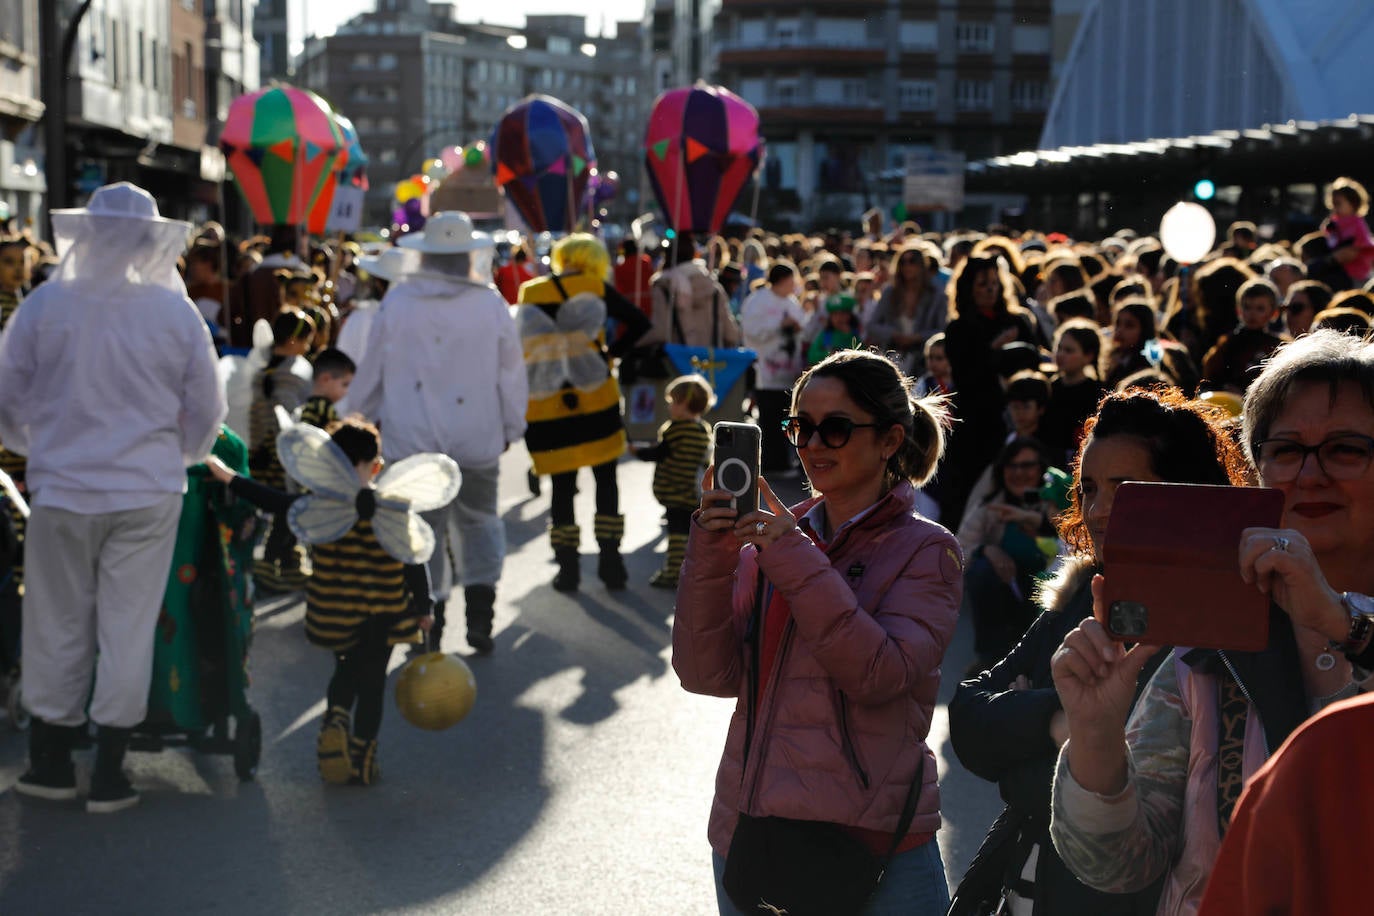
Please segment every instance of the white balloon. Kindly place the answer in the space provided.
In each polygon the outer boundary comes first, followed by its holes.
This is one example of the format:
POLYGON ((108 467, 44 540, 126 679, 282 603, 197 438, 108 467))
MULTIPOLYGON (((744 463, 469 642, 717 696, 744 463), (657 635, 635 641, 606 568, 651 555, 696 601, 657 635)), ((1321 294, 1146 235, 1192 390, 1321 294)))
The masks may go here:
POLYGON ((1160 240, 1167 254, 1182 264, 1191 264, 1200 260, 1210 252, 1216 238, 1216 224, 1209 211, 1199 204, 1188 202, 1179 202, 1165 213, 1160 223, 1160 240))

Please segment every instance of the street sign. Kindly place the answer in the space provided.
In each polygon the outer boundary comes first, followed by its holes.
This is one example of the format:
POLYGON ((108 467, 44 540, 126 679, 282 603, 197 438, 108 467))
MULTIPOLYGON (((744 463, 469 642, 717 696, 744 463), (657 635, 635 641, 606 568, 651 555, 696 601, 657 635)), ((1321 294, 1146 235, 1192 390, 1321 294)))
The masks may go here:
POLYGON ((903 200, 909 212, 926 212, 939 211, 956 212, 963 209, 964 193, 965 157, 962 152, 932 151, 906 153, 903 186, 903 200))
POLYGON ((326 226, 327 232, 355 232, 361 227, 364 206, 364 190, 349 184, 340 184, 335 190, 330 214, 326 226))

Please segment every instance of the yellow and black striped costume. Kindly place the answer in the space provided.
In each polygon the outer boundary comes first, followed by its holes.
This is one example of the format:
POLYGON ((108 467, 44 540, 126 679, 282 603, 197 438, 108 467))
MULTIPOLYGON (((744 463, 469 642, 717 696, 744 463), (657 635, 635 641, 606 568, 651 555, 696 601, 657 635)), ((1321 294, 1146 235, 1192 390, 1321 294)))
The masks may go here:
MULTIPOLYGON (((620 391, 616 378, 610 372, 594 390, 570 389, 543 397, 532 397, 528 404, 526 441, 537 475, 559 474, 616 460, 626 451, 627 441, 621 416, 620 391)), ((524 306, 542 308, 551 316, 556 315, 558 306, 571 297, 585 293, 604 298, 606 287, 604 281, 590 275, 574 274, 558 278, 546 277, 524 283, 519 290, 519 303, 524 306)), ((523 339, 526 362, 536 358, 542 344, 538 336, 523 339)), ((605 347, 605 331, 601 327, 592 343, 602 352, 605 347)))
POLYGON ((340 420, 333 404, 327 397, 320 395, 312 395, 304 404, 301 411, 299 422, 309 424, 322 429, 327 429, 329 425, 340 420))
POLYGON ((358 644, 360 627, 371 618, 380 616, 394 619, 388 631, 388 644, 420 642, 422 638, 405 579, 404 566, 384 551, 373 532, 370 520, 360 520, 342 539, 313 547, 313 572, 306 587, 306 633, 312 643, 337 652, 347 651, 358 644))
POLYGON ((653 480, 653 496, 664 506, 695 508, 700 501, 700 482, 710 444, 710 427, 704 420, 691 420, 669 421, 659 431, 659 446, 640 455, 657 462, 653 480))

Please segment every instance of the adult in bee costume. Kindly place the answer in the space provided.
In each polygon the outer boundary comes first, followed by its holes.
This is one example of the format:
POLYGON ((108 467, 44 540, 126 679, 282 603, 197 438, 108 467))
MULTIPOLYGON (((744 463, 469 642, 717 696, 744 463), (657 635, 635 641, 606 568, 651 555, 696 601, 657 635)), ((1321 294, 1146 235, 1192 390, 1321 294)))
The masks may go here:
POLYGON ((590 466, 596 484, 594 530, 600 551, 598 575, 609 589, 622 589, 628 577, 619 550, 625 524, 618 507, 617 461, 627 448, 618 385, 610 366, 651 328, 645 315, 607 283, 611 263, 606 247, 594 236, 578 233, 562 239, 552 248, 552 275, 526 282, 519 288, 517 321, 522 339, 530 389, 525 439, 537 474, 552 476, 550 536, 559 570, 552 585, 560 591, 575 591, 580 583, 579 555, 580 533, 573 507, 578 469, 590 466), (616 323, 617 337, 607 345, 607 317, 616 323))

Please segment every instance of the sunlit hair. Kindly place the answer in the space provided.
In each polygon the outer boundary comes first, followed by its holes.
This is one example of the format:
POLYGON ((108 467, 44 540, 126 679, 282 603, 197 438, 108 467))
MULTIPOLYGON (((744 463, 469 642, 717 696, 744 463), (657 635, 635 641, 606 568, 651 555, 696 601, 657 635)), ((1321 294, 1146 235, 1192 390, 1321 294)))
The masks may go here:
POLYGON ((375 461, 381 452, 381 435, 377 427, 360 415, 351 415, 329 425, 326 430, 335 444, 342 450, 352 464, 356 465, 375 461))
POLYGON ((1334 210, 1334 201, 1336 197, 1344 197, 1352 206, 1356 214, 1362 217, 1369 211, 1369 199, 1367 191, 1361 183, 1347 177, 1337 178, 1328 189, 1325 196, 1325 202, 1328 209, 1334 210))
POLYGON ((1151 470, 1162 482, 1245 486, 1249 481, 1248 466, 1239 446, 1227 431, 1228 414, 1224 409, 1188 399, 1178 390, 1155 391, 1136 388, 1106 395, 1085 425, 1082 447, 1073 465, 1073 485, 1070 505, 1058 520, 1059 535, 1075 555, 1093 557, 1093 542, 1083 515, 1081 461, 1091 442, 1127 435, 1139 441, 1147 450, 1151 470))
POLYGON ((1014 288, 1006 261, 998 257, 977 257, 970 255, 961 262, 954 272, 949 285, 955 290, 950 302, 951 318, 973 314, 977 311, 973 290, 978 277, 988 271, 995 271, 1000 287, 998 305, 994 312, 998 315, 1022 311, 1015 301, 1014 288))
POLYGON ((893 426, 900 426, 905 434, 901 445, 889 459, 884 472, 885 484, 890 488, 904 479, 919 487, 933 476, 944 451, 950 416, 946 398, 942 394, 918 398, 914 394, 914 380, 904 374, 895 362, 888 356, 870 350, 844 350, 833 354, 808 370, 799 378, 794 388, 792 402, 795 413, 802 391, 816 378, 834 378, 842 383, 850 400, 870 415, 878 426, 874 433, 881 435, 893 426))
POLYGON ((574 233, 557 242, 552 249, 551 262, 553 269, 556 273, 581 273, 604 279, 608 276, 610 269, 610 257, 602 241, 587 233, 574 233))

